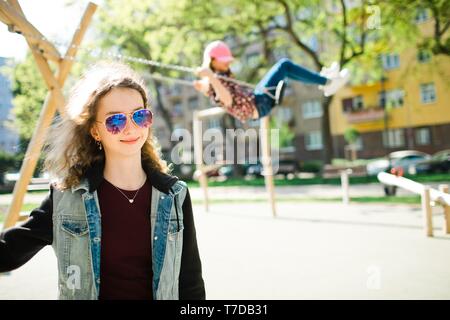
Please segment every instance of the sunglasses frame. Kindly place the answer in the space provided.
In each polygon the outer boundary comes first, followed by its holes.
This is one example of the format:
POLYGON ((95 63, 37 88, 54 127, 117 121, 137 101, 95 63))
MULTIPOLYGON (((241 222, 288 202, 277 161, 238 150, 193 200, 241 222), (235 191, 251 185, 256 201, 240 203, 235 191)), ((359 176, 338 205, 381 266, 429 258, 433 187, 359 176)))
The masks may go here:
POLYGON ((124 112, 120 112, 109 115, 102 121, 101 121, 96 120, 95 122, 102 123, 107 131, 112 134, 117 134, 123 131, 128 123, 128 119, 130 119, 137 127, 142 129, 147 128, 151 126, 153 122, 153 114, 151 110, 148 108, 144 107, 137 110, 130 112, 126 113, 124 112), (110 131, 108 128, 106 123, 108 119, 117 115, 125 115, 126 119, 125 124, 125 126, 117 132, 115 133, 110 131), (149 113, 150 111, 150 123, 148 127, 143 127, 137 124, 133 118, 133 115, 137 112, 138 112, 143 110, 148 110, 149 113))

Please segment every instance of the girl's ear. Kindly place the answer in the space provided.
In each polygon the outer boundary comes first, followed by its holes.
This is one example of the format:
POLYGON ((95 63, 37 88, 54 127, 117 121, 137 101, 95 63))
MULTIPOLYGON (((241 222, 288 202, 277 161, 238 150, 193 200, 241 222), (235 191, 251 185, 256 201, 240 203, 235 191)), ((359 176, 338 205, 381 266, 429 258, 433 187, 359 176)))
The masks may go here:
POLYGON ((93 125, 90 130, 90 133, 92 137, 96 140, 99 140, 100 136, 97 128, 96 125, 93 125))

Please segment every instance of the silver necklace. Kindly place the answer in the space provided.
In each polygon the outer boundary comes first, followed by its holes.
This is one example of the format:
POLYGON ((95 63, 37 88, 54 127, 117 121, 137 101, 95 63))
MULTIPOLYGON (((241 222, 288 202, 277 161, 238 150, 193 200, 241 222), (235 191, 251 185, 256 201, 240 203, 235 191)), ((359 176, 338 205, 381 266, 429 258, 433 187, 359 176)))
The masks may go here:
POLYGON ((120 189, 113 184, 111 182, 111 186, 112 184, 131 204, 133 203, 138 193, 143 186, 144 186, 145 182, 144 180, 144 184, 141 185, 141 186, 136 192, 133 198, 131 198, 131 199, 126 196, 120 189))

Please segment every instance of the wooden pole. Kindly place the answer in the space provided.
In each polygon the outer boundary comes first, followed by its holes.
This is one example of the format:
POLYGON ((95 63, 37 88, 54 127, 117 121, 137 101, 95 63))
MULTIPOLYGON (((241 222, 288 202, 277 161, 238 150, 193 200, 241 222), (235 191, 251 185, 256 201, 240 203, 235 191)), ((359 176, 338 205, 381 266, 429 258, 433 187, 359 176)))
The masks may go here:
POLYGON ((38 49, 41 49, 45 52, 47 52, 46 58, 54 61, 59 62, 60 56, 58 50, 49 42, 45 40, 43 35, 29 22, 25 18, 19 4, 16 0, 8 0, 8 2, 4 1, 0 1, 0 10, 3 14, 0 16, 6 16, 7 20, 3 22, 8 23, 10 27, 17 26, 19 30, 18 31, 24 34, 24 35, 32 46, 38 49))
POLYGON ((260 120, 261 124, 261 133, 262 157, 261 161, 263 166, 266 189, 268 195, 269 203, 273 217, 276 217, 275 196, 274 190, 273 173, 270 142, 269 140, 270 136, 269 116, 265 116, 260 120))
POLYGON ((433 235, 432 213, 432 209, 430 201, 430 189, 428 186, 424 186, 422 195, 421 199, 422 203, 422 209, 424 222, 424 226, 425 232, 428 237, 432 237, 433 235))
POLYGON ((343 203, 346 205, 350 204, 349 203, 349 173, 351 173, 347 170, 341 170, 341 181, 342 191, 343 203))
MULTIPOLYGON (((57 86, 49 86, 49 92, 46 97, 32 138, 28 146, 20 172, 20 179, 16 182, 13 193, 13 200, 8 210, 3 229, 13 226, 17 222, 27 187, 32 176, 46 135, 47 130, 50 125, 57 108, 58 103, 63 102, 61 98, 62 96, 61 89, 63 86, 73 62, 74 61, 68 59, 60 62, 57 77, 57 86)), ((71 50, 71 55, 75 55, 78 45, 80 44, 91 18, 97 7, 95 4, 89 3, 84 15, 69 47, 68 52, 71 50)), ((39 68, 48 82, 51 78, 55 79, 53 75, 50 76, 47 71, 48 63, 45 58, 36 53, 35 58, 39 68)), ((17 1, 11 1, 17 10, 21 10, 17 1)), ((64 106, 60 105, 61 109, 64 106)))
POLYGON ((204 201, 205 211, 208 212, 209 210, 208 184, 208 183, 204 165, 203 158, 203 151, 202 128, 202 122, 200 119, 200 111, 194 111, 193 120, 193 126, 194 154, 195 158, 196 168, 200 173, 199 180, 200 185, 203 191, 204 197, 204 201))
MULTIPOLYGON (((449 234, 450 232, 450 206, 446 204, 443 204, 444 216, 444 221, 443 230, 445 234, 449 234)), ((444 193, 449 193, 449 186, 445 184, 441 184, 443 185, 439 185, 439 190, 444 193)))

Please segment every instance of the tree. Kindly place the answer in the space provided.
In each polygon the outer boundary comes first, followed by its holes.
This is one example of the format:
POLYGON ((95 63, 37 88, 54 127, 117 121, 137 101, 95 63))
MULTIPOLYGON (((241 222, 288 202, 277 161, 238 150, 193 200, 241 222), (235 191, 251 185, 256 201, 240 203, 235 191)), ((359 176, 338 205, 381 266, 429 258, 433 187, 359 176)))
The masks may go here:
POLYGON ((351 161, 357 160, 356 159, 356 143, 358 139, 360 136, 360 132, 356 129, 352 127, 345 130, 344 137, 349 146, 349 148, 351 151, 351 161))
MULTIPOLYGON (((358 5, 348 6, 344 0, 335 1, 319 0, 272 0, 268 1, 244 0, 174 0, 143 2, 132 0, 125 6, 113 1, 105 1, 100 20, 101 34, 105 39, 103 43, 116 48, 122 52, 163 62, 191 66, 200 65, 203 46, 211 40, 222 39, 229 42, 235 51, 234 53, 238 58, 249 46, 260 43, 262 48, 262 54, 256 65, 251 65, 244 61, 240 63, 238 78, 250 82, 257 82, 276 59, 281 51, 293 57, 298 62, 318 71, 325 65, 329 65, 333 61, 338 61, 342 67, 348 67, 351 71, 353 81, 377 81, 380 72, 377 68, 377 56, 387 49, 395 37, 398 24, 394 24, 387 28, 379 28, 368 20, 377 18, 377 12, 369 1, 362 0, 358 5)), ((324 146, 323 155, 325 163, 330 163, 333 153, 329 108, 334 96, 323 99, 322 133, 324 146)), ((186 76, 173 71, 159 70, 167 75, 178 76, 186 76)), ((166 121, 170 123, 168 115, 166 121)))
POLYGON ((31 53, 28 53, 23 61, 17 63, 14 68, 10 72, 12 75, 13 111, 15 116, 14 125, 18 129, 20 138, 20 144, 19 153, 25 153, 26 149, 35 129, 36 123, 38 118, 47 92, 47 88, 42 78, 31 53))
POLYGON ((386 23, 391 23, 395 21, 402 24, 404 29, 407 29, 411 34, 416 35, 416 40, 418 48, 423 49, 427 49, 431 51, 436 55, 450 55, 450 35, 449 31, 450 27, 450 0, 385 0, 379 2, 383 9, 386 23), (430 16, 434 23, 433 31, 431 35, 423 35, 418 32, 418 26, 415 22, 419 14, 425 14, 430 16))
MULTIPOLYGON (((194 35, 197 43, 206 38, 208 41, 218 39, 229 39, 237 50, 237 57, 251 44, 262 43, 263 54, 259 65, 246 68, 244 60, 239 77, 251 82, 260 79, 277 55, 276 51, 282 48, 300 63, 308 65, 318 71, 325 65, 337 60, 342 67, 350 67, 355 80, 367 78, 364 73, 374 71, 378 54, 388 47, 390 30, 379 30, 369 27, 367 21, 370 16, 368 9, 372 6, 366 1, 362 1, 361 5, 348 8, 345 1, 341 0, 336 7, 336 2, 311 0, 307 1, 284 0, 262 1, 226 0, 198 1, 166 0, 163 5, 166 9, 162 11, 166 22, 179 25, 179 34, 184 35, 184 41, 178 42, 178 51, 190 46, 194 35), (314 47, 310 40, 315 36, 321 44, 332 44, 321 51, 314 47), (363 63, 365 68, 357 67, 363 63), (370 38, 372 33, 378 35, 370 38)), ((323 154, 325 163, 330 163, 333 151, 329 109, 334 97, 323 98, 322 130, 324 143, 323 154)))
MULTIPOLYGON (((172 43, 179 41, 178 29, 176 24, 170 25, 164 21, 166 15, 161 10, 160 2, 157 1, 147 2, 136 0, 127 1, 126 5, 117 1, 105 0, 102 6, 102 10, 99 13, 99 19, 97 24, 98 32, 98 37, 104 49, 115 51, 120 54, 129 56, 138 57, 148 60, 152 60, 164 63, 178 64, 190 62, 186 53, 189 48, 184 48, 185 50, 174 51, 172 43)), ((153 79, 154 95, 156 98, 156 103, 155 107, 159 109, 171 133, 173 130, 173 124, 170 113, 164 104, 161 91, 162 83, 153 79)), ((135 68, 151 74, 158 73, 167 76, 185 77, 187 74, 181 74, 173 70, 159 68, 153 65, 145 65, 136 63, 135 68)))

